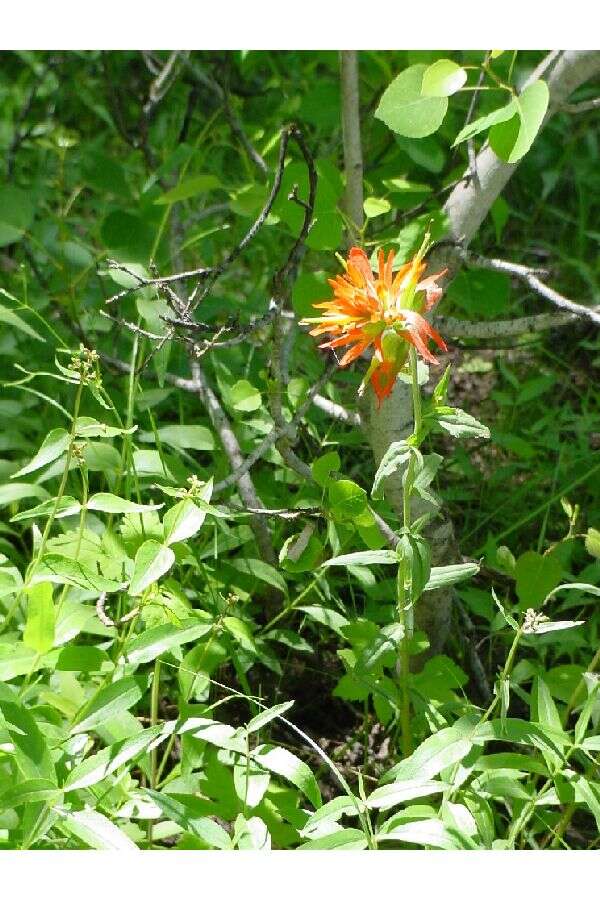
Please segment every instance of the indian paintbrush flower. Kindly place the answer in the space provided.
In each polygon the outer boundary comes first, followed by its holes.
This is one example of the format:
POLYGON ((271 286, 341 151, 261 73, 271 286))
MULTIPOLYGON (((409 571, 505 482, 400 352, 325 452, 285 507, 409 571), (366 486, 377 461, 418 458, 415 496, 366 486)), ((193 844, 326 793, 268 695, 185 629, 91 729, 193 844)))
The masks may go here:
POLYGON ((328 334, 331 338, 318 346, 329 349, 348 347, 338 364, 346 367, 372 346, 373 357, 359 390, 360 395, 370 380, 380 404, 391 393, 397 376, 407 363, 409 344, 412 344, 423 359, 432 363, 438 362, 428 347, 429 338, 442 350, 448 349, 442 338, 423 316, 442 296, 442 288, 436 283, 448 270, 421 279, 426 267, 423 259, 431 244, 430 237, 427 233, 421 247, 413 259, 393 273, 394 252, 390 251, 386 259, 383 249, 378 250, 378 273, 373 273, 367 256, 362 249, 351 247, 347 261, 338 256, 346 272, 329 281, 334 293, 333 299, 314 304, 315 308, 325 310, 324 314, 318 317, 303 319, 300 324, 314 325, 309 334, 315 336, 328 334))

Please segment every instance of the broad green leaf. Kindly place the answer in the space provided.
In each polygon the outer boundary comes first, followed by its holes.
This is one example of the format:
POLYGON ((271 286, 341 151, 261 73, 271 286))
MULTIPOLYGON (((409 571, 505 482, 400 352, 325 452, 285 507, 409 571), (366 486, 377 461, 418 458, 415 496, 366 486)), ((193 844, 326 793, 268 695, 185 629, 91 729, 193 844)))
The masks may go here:
POLYGON ((45 778, 31 778, 11 787, 0 795, 0 811, 10 809, 29 804, 38 803, 45 803, 54 804, 62 798, 62 792, 53 781, 45 778))
POLYGON ((110 659, 106 651, 98 647, 89 645, 76 645, 70 644, 62 649, 57 660, 56 667, 57 671, 84 672, 90 672, 99 671, 102 667, 104 663, 108 663, 110 659))
MULTIPOLYGON (((213 434, 207 427, 199 425, 166 425, 157 429, 158 436, 162 444, 174 447, 180 450, 187 450, 210 451, 214 450, 215 444, 213 434)), ((139 436, 139 440, 146 443, 155 443, 155 432, 142 432, 139 436)))
POLYGON ((316 808, 321 806, 321 797, 318 785, 313 774, 308 766, 289 751, 282 747, 274 747, 265 745, 252 751, 252 758, 262 767, 288 780, 300 790, 316 808))
POLYGON ((42 443, 41 447, 29 463, 11 476, 11 478, 17 478, 37 470, 57 459, 65 453, 70 442, 70 437, 68 433, 65 429, 59 428, 49 432, 42 443))
POLYGON ((392 207, 390 201, 385 198, 375 197, 369 197, 364 201, 363 206, 365 216, 369 219, 377 217, 390 211, 392 207))
POLYGON ((24 521, 28 519, 40 517, 48 517, 54 514, 55 518, 58 519, 77 514, 81 511, 81 505, 79 501, 70 496, 62 496, 57 504, 56 498, 49 499, 38 505, 30 509, 19 513, 11 518, 11 522, 24 521))
POLYGON ((225 850, 231 849, 231 839, 225 830, 211 818, 199 812, 198 807, 203 808, 197 797, 191 795, 175 794, 166 794, 150 789, 146 789, 145 793, 153 800, 167 818, 174 822, 186 831, 195 835, 210 848, 225 850))
POLYGON ((389 446, 381 460, 374 479, 372 491, 372 496, 378 496, 380 487, 385 480, 406 466, 410 457, 411 450, 408 444, 404 441, 392 442, 389 446))
POLYGON ((61 829, 73 835, 90 848, 98 850, 122 850, 130 851, 139 849, 135 843, 111 821, 106 816, 93 809, 87 808, 79 811, 62 810, 60 819, 58 824, 61 829))
MULTIPOLYGON (((271 838, 267 826, 260 817, 254 816, 248 819, 240 814, 237 818, 235 824, 235 832, 237 839, 237 845, 240 850, 271 850, 271 838)), ((253 806, 249 802, 248 806, 253 806)))
POLYGON ((27 618, 23 636, 23 642, 25 646, 30 648, 40 655, 47 653, 53 647, 55 635, 55 614, 52 584, 48 582, 41 582, 27 589, 28 604, 27 609, 27 618))
POLYGON ((579 794, 583 797, 585 802, 595 819, 597 828, 600 829, 600 784, 589 781, 584 775, 579 775, 574 782, 576 788, 579 794))
POLYGON ((184 541, 195 535, 202 528, 206 515, 206 511, 201 510, 191 499, 187 498, 179 502, 166 513, 163 520, 164 530, 164 541, 167 546, 177 542, 184 541))
POLYGON ((338 556, 324 562, 321 567, 342 566, 347 566, 351 565, 360 566, 398 564, 398 555, 394 550, 384 550, 362 551, 338 556))
POLYGON ((146 512, 162 508, 163 504, 139 504, 109 493, 99 493, 91 496, 87 503, 87 509, 112 514, 136 513, 146 512))
POLYGON ((167 205, 193 197, 199 194, 206 193, 222 186, 218 177, 212 174, 208 173, 194 176, 180 182, 177 186, 163 194, 153 202, 159 205, 167 205))
POLYGON ((29 228, 34 218, 35 209, 31 192, 23 190, 10 184, 5 184, 0 189, 0 247, 7 246, 20 240, 23 235, 29 228))
POLYGON ((193 717, 185 720, 177 729, 178 734, 189 734, 196 739, 204 741, 220 748, 246 755, 246 742, 238 731, 230 725, 205 718, 193 717))
POLYGON ((448 108, 448 101, 446 97, 429 97, 422 94, 423 79, 427 66, 418 64, 409 67, 398 75, 385 91, 374 115, 383 121, 393 131, 408 138, 422 138, 435 132, 442 123, 448 108))
POLYGON ((130 664, 138 665, 152 661, 162 654, 186 643, 198 640, 208 633, 212 628, 212 623, 198 621, 194 619, 189 619, 179 627, 168 623, 148 629, 134 639, 126 646, 123 660, 130 664))
POLYGON ((39 499, 44 499, 48 498, 48 492, 41 486, 36 484, 18 483, 11 483, 0 486, 0 507, 8 505, 30 497, 35 497, 39 499))
POLYGON ((21 642, 14 643, 0 643, 0 682, 7 682, 19 676, 28 674, 29 672, 34 671, 42 665, 38 658, 38 654, 33 650, 27 647, 21 642), (36 658, 38 661, 36 665, 36 658))
POLYGON ((449 433, 454 437, 461 437, 489 439, 490 435, 489 428, 481 423, 472 416, 461 409, 442 408, 435 416, 436 421, 439 427, 449 433))
POLYGON ((278 570, 274 567, 260 559, 241 558, 231 560, 230 565, 238 571, 251 576, 267 584, 274 586, 286 595, 288 589, 286 581, 278 570))
POLYGON ((448 97, 460 90, 467 81, 467 72, 461 66, 449 59, 440 59, 428 67, 423 75, 421 92, 423 96, 436 97, 448 97))
POLYGON ((353 828, 345 828, 337 831, 331 834, 311 840, 299 846, 298 850, 349 850, 354 851, 367 849, 368 843, 363 831, 353 828))
POLYGON ((83 416, 78 416, 76 424, 76 436, 85 438, 87 439, 97 437, 111 438, 117 436, 134 433, 137 429, 137 424, 129 428, 119 428, 105 424, 91 417, 83 416))
POLYGON ((247 652, 253 654, 257 653, 257 648, 253 634, 248 624, 239 618, 232 616, 225 616, 222 621, 224 627, 232 636, 237 643, 247 652))
POLYGON ((587 531, 585 538, 585 547, 588 553, 598 559, 600 559, 600 531, 590 527, 587 531))
POLYGON ((15 747, 14 756, 17 766, 26 779, 37 778, 43 778, 56 784, 56 774, 50 751, 45 736, 37 725, 33 712, 21 705, 18 701, 12 702, 4 700, 0 697, 0 711, 4 719, 5 726, 15 747))
MULTIPOLYGON (((367 496, 365 491, 351 480, 343 479, 330 482, 328 490, 328 497, 332 515, 337 522, 355 522, 359 525, 367 509, 367 496)), ((370 517, 368 522, 364 524, 370 524, 370 517)))
POLYGON ((479 572, 480 566, 476 563, 465 563, 439 567, 433 566, 431 569, 429 578, 423 590, 428 591, 450 586, 467 578, 472 577, 479 572))
MULTIPOLYGON (((19 330, 29 337, 42 342, 46 340, 40 335, 25 321, 11 309, 0 303, 0 321, 11 328, 19 330)), ((0 293, 8 297, 7 292, 0 288, 0 293)), ((0 231, 2 226, 0 222, 0 231)))
POLYGON ((134 561, 134 570, 129 587, 130 596, 138 596, 170 570, 175 561, 175 554, 170 548, 154 540, 149 540, 144 542, 137 552, 134 561))
POLYGON ((262 404, 262 397, 260 391, 255 387, 245 378, 236 382, 227 392, 227 401, 229 406, 240 412, 252 412, 258 410, 262 404))
POLYGON ((462 845, 450 831, 437 819, 428 819, 419 821, 405 822, 387 830, 377 833, 377 843, 392 840, 428 847, 451 850, 461 849, 462 845))
POLYGON ((63 787, 65 793, 94 785, 110 775, 123 765, 147 750, 151 743, 157 746, 157 739, 164 739, 168 737, 169 730, 161 725, 157 725, 129 738, 115 743, 101 750, 85 759, 73 768, 69 773, 63 787))
POLYGON ((324 488, 328 486, 330 479, 331 472, 336 472, 340 470, 341 462, 339 454, 335 451, 330 451, 317 458, 311 465, 311 469, 314 479, 320 487, 324 488))
POLYGON ((124 587, 123 583, 105 577, 97 573, 82 563, 67 556, 59 554, 45 554, 31 576, 30 584, 36 584, 43 581, 62 584, 69 584, 99 593, 103 591, 112 592, 120 590, 124 587))
POLYGON ((517 559, 515 568, 516 586, 516 592, 520 602, 518 606, 522 609, 540 607, 548 594, 558 586, 561 580, 562 568, 560 563, 554 555, 542 555, 534 551, 527 551, 517 559))
POLYGON ((493 126, 510 120, 516 114, 516 103, 514 99, 506 105, 486 115, 479 118, 468 124, 460 131, 455 140, 453 146, 455 146, 487 130, 493 126))
POLYGON ((490 144, 495 153, 504 161, 511 164, 515 164, 528 152, 540 129, 544 120, 549 100, 549 91, 547 85, 544 81, 538 80, 527 87, 514 101, 516 107, 515 114, 511 119, 496 124, 491 128, 489 136, 490 144))
POLYGON ((305 613, 312 619, 317 622, 330 628, 338 634, 343 637, 343 633, 341 629, 348 624, 348 620, 338 612, 321 606, 304 605, 306 606, 299 606, 298 610, 305 613))
POLYGON ((142 691, 136 680, 132 677, 126 677, 103 688, 88 701, 76 716, 71 731, 73 735, 95 729, 103 723, 115 717, 121 712, 130 708, 142 698, 142 691))
POLYGON ((470 750, 472 746, 472 741, 468 740, 460 730, 453 727, 449 727, 435 733, 424 740, 411 756, 402 761, 387 772, 382 780, 386 783, 419 779, 423 780, 431 780, 445 768, 461 760, 470 750))
POLYGON ((395 806, 417 798, 428 796, 437 793, 443 792, 448 786, 442 782, 418 779, 395 782, 375 789, 367 798, 366 805, 369 809, 387 810, 395 806))

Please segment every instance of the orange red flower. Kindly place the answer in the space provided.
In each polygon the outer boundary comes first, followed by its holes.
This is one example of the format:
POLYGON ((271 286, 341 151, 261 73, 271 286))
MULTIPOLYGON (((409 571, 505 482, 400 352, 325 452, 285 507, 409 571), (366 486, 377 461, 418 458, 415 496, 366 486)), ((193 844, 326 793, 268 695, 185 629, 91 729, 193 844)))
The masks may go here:
POLYGON ((373 358, 359 392, 363 391, 369 380, 377 396, 379 405, 391 393, 398 374, 406 364, 410 343, 424 360, 434 364, 439 362, 427 346, 430 339, 444 352, 447 348, 444 340, 423 316, 442 296, 442 288, 436 283, 448 270, 421 279, 427 265, 422 260, 431 243, 427 234, 421 248, 412 260, 393 272, 394 253, 390 251, 386 259, 383 249, 378 251, 378 273, 373 273, 367 256, 363 250, 355 247, 350 250, 347 261, 341 260, 346 272, 329 281, 334 293, 333 299, 314 304, 315 308, 326 311, 320 316, 302 320, 300 324, 314 325, 309 334, 316 336, 328 334, 331 338, 318 346, 330 349, 348 347, 339 361, 340 366, 347 366, 372 346, 373 358))

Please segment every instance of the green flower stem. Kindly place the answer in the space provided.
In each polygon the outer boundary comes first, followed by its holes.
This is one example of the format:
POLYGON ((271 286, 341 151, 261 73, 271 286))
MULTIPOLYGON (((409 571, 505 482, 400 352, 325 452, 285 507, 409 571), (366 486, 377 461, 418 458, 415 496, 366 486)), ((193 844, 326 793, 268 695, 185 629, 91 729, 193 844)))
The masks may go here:
MULTIPOLYGON (((159 657, 155 660, 151 693, 151 718, 150 727, 155 727, 158 723, 160 692, 161 658, 159 657)), ((151 751, 150 760, 150 784, 152 789, 155 790, 158 782, 158 752, 156 747, 151 751)), ((149 818, 147 828, 148 849, 152 849, 153 841, 153 821, 149 818)))
MULTIPOLYGON (((410 642, 414 632, 411 590, 407 591, 405 561, 401 560, 398 567, 397 584, 397 604, 399 621, 403 628, 403 634, 400 643, 398 660, 401 698, 401 709, 400 716, 402 753, 405 757, 410 755, 413 747, 411 725, 410 692, 410 642)), ((415 348, 411 346, 409 353, 409 364, 411 379, 411 391, 413 410, 413 445, 418 447, 422 428, 422 413, 418 374, 417 356, 415 348)), ((403 525, 405 532, 411 528, 411 501, 414 479, 414 457, 412 453, 407 466, 403 490, 403 525)))

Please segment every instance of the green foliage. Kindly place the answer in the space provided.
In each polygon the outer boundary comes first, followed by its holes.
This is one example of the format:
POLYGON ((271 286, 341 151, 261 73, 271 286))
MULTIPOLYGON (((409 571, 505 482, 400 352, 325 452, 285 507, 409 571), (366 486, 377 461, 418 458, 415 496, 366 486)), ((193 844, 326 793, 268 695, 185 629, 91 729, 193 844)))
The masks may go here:
MULTIPOLYGON (((344 849, 593 847, 600 821, 597 647, 600 583, 598 337, 591 327, 562 329, 489 342, 448 339, 453 364, 437 382, 419 365, 422 422, 411 437, 399 433, 377 465, 354 414, 368 416, 369 394, 360 406, 355 395, 368 364, 363 360, 321 382, 325 360, 295 322, 331 295, 327 280, 341 271, 332 254, 346 248, 338 54, 320 52, 190 54, 147 119, 144 112, 154 77, 139 53, 5 53, 0 71, 2 172, 0 202, 0 849, 344 849), (310 181, 302 150, 290 139, 275 203, 247 247, 227 262, 266 203, 275 176, 281 127, 296 120, 316 164, 316 203, 307 240, 280 284, 276 278, 303 226, 310 181), (430 652, 433 637, 414 618, 436 591, 455 590, 452 628, 443 652, 430 652), (426 535, 444 528, 442 514, 452 517, 458 546, 446 559, 432 554, 426 535), (187 298, 197 288, 196 329, 173 320, 175 295, 187 298), (191 277, 156 286, 153 276, 222 265, 217 279, 191 277), (270 299, 284 304, 282 355, 278 358, 270 299), (206 76, 221 78, 230 92, 228 115, 206 76), (309 391, 318 384, 317 403, 302 408, 309 391), (290 373, 278 394, 277 365, 290 373), (407 521, 397 501, 408 490, 407 521), (402 748, 408 707, 410 747, 402 748)), ((448 234, 443 201, 466 168, 468 139, 519 167, 473 241, 477 252, 551 269, 558 289, 575 298, 598 296, 598 147, 587 118, 558 114, 542 129, 549 105, 546 81, 526 82, 543 55, 536 51, 376 52, 360 54, 365 218, 360 245, 396 249, 398 265, 414 255, 430 222, 434 241, 448 234), (472 120, 466 118, 481 73, 472 120)), ((441 315, 482 325, 548 310, 504 273, 464 267, 445 291, 441 315)), ((149 63, 164 66, 169 54, 156 50, 149 63)))

